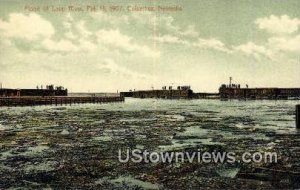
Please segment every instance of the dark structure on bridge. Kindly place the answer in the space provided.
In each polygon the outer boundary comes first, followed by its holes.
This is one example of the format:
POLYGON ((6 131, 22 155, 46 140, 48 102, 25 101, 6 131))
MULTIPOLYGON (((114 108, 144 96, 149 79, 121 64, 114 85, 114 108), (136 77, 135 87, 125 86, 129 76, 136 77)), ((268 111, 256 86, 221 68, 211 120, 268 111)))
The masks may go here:
POLYGON ((220 98, 223 99, 272 99, 276 100, 277 99, 300 99, 300 88, 249 88, 246 84, 246 88, 242 88, 241 89, 240 84, 231 84, 231 82, 232 78, 230 76, 230 83, 229 85, 223 84, 219 89, 220 98))
POLYGON ((0 88, 0 106, 29 106, 52 105, 65 105, 80 104, 91 103, 89 104, 105 103, 124 102, 124 97, 116 96, 110 96, 108 97, 91 95, 83 96, 71 96, 73 97, 68 96, 68 90, 60 86, 55 88, 53 85, 48 85, 45 89, 41 88, 31 89, 12 89, 0 88))
POLYGON ((165 86, 161 89, 163 90, 146 90, 136 91, 122 92, 119 94, 123 97, 145 98, 154 98, 173 99, 189 99, 193 97, 193 92, 190 88, 190 86, 178 86, 177 89, 172 89, 172 86, 169 86, 167 90, 167 87, 165 86))
POLYGON ((300 88, 231 88, 223 86, 219 89, 220 98, 231 99, 296 99, 300 98, 300 88))
POLYGON ((175 89, 173 89, 171 85, 167 88, 165 85, 161 90, 146 90, 136 91, 122 92, 119 94, 123 97, 143 98, 153 98, 172 99, 194 99, 209 98, 213 98, 217 97, 218 99, 218 94, 216 93, 195 93, 191 90, 190 86, 179 86, 175 89))
POLYGON ((39 88, 33 89, 15 89, 1 88, 0 91, 0 97, 12 97, 29 96, 68 96, 68 90, 61 86, 59 86, 55 88, 54 87, 53 85, 48 85, 47 84, 46 89, 39 88))

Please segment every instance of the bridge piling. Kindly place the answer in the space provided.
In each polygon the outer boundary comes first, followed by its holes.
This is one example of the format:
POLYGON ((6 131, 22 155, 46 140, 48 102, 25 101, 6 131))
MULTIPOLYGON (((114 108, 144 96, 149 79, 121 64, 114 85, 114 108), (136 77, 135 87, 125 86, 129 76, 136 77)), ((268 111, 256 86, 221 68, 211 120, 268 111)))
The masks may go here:
POLYGON ((300 129, 300 104, 298 105, 296 105, 296 128, 299 129, 300 129))

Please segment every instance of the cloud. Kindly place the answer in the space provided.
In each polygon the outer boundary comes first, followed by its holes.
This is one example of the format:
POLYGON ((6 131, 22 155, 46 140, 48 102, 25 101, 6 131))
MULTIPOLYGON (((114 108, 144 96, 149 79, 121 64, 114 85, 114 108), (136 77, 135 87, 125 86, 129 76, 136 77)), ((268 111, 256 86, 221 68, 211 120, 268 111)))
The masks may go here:
POLYGON ((86 29, 85 25, 85 21, 82 21, 82 20, 77 23, 79 24, 76 24, 76 27, 79 32, 81 36, 81 37, 85 38, 89 37, 92 33, 92 32, 86 29))
POLYGON ((72 41, 71 41, 67 39, 55 40, 50 39, 46 39, 41 42, 41 47, 48 51, 52 53, 56 53, 56 52, 60 53, 61 52, 65 53, 80 52, 92 52, 96 50, 97 48, 100 49, 100 47, 97 47, 96 44, 93 43, 88 40, 82 38, 81 37, 75 45, 72 41))
POLYGON ((40 15, 33 13, 26 15, 19 13, 10 13, 8 21, 0 20, 0 32, 7 37, 14 38, 19 38, 29 40, 35 40, 39 38, 50 38, 55 32, 55 31, 51 23, 40 16, 40 15))
MULTIPOLYGON (((120 49, 125 52, 138 53, 148 57, 159 57, 159 52, 153 50, 146 45, 142 45, 135 43, 133 38, 123 34, 117 29, 100 29, 97 31, 92 31, 87 28, 85 20, 75 20, 70 13, 60 18, 64 29, 62 35, 57 32, 49 21, 34 13, 27 15, 19 13, 10 13, 8 21, 0 20, 0 34, 4 37, 25 39, 29 41, 23 43, 30 43, 32 47, 40 47, 34 50, 47 50, 49 53, 62 52, 66 53, 83 51, 90 52, 97 49, 101 50, 105 49, 109 46, 115 49, 120 49), (96 37, 98 41, 91 41, 91 37, 96 37)), ((114 16, 114 18, 116 24, 118 18, 114 16)), ((107 16, 107 19, 112 18, 112 16, 107 16)), ((128 17, 124 16, 121 20, 128 17)), ((104 17, 103 12, 101 17, 104 17)))
POLYGON ((125 77, 126 78, 131 77, 129 78, 144 79, 146 78, 149 79, 153 77, 149 75, 146 75, 136 72, 133 71, 121 66, 114 61, 114 60, 109 58, 105 58, 101 63, 97 64, 96 68, 102 71, 104 71, 107 73, 115 74, 119 76, 125 77))
POLYGON ((230 53, 230 50, 227 48, 226 47, 224 43, 218 40, 213 38, 209 39, 198 38, 197 41, 192 44, 195 47, 206 49, 212 49, 228 53, 230 53))
POLYGON ((256 23, 260 29, 263 29, 270 33, 275 34, 289 34, 293 33, 297 31, 300 24, 300 20, 297 18, 293 18, 293 19, 286 15, 283 15, 279 17, 277 16, 272 15, 269 17, 259 18, 255 21, 255 25, 256 23))
POLYGON ((130 52, 142 53, 144 56, 153 57, 159 57, 160 53, 152 50, 148 47, 143 45, 139 45, 134 42, 133 42, 132 38, 128 36, 123 34, 117 29, 111 29, 107 30, 103 29, 99 29, 96 33, 98 43, 115 47, 121 48, 123 51, 130 52))
POLYGON ((175 19, 171 16, 167 16, 161 15, 158 19, 154 14, 152 20, 152 21, 158 28, 159 26, 159 31, 164 35, 170 35, 183 37, 195 38, 199 36, 199 34, 196 30, 196 28, 194 24, 189 25, 185 28, 175 24, 175 19))
POLYGON ((71 39, 69 40, 73 40, 77 39, 77 37, 73 32, 69 31, 64 34, 66 38, 71 39))
MULTIPOLYGON (((0 29, 1 35, 7 37, 9 41, 12 38, 17 39, 28 40, 28 42, 23 42, 33 45, 31 46, 37 45, 40 49, 49 51, 54 52, 72 52, 87 49, 87 42, 82 41, 81 40, 79 44, 75 44, 71 41, 67 39, 61 39, 53 40, 53 36, 57 33, 56 32, 52 24, 47 20, 43 18, 38 14, 34 13, 27 15, 19 13, 11 13, 7 22, 0 19, 0 29)), ((67 19, 63 23, 64 27, 70 30, 71 27, 74 20, 69 13, 65 18, 67 19)), ((84 22, 79 22, 77 27, 81 35, 85 37, 89 35, 88 31, 85 30, 84 26, 84 22)), ((75 39, 78 37, 69 31, 65 34, 71 39, 75 39)), ((88 48, 91 49, 91 46, 88 48)), ((13 43, 12 41, 9 42, 13 43)))
POLYGON ((285 57, 287 58, 289 55, 293 55, 293 54, 297 56, 300 52, 300 35, 295 35, 297 36, 273 36, 267 39, 267 42, 262 44, 263 45, 258 45, 252 42, 248 42, 248 43, 236 46, 233 47, 234 51, 236 52, 240 52, 249 56, 252 56, 258 59, 262 58, 260 57, 265 57, 269 59, 274 61, 285 57))
POLYGON ((190 48, 193 47, 195 48, 215 50, 227 53, 231 53, 232 51, 228 48, 226 46, 223 42, 214 38, 211 38, 207 39, 199 37, 199 33, 196 29, 195 25, 192 24, 187 26, 186 28, 174 24, 175 19, 171 16, 162 16, 158 19, 156 19, 156 24, 161 27, 160 34, 162 35, 152 37, 152 39, 160 43, 173 44, 177 44, 184 45, 190 48))
MULTIPOLYGON (((88 81, 93 81, 98 80, 104 83, 116 84, 120 88, 130 82, 134 84, 149 81, 143 79, 152 79, 153 77, 143 70, 139 65, 137 69, 131 65, 137 65, 136 60, 141 60, 145 65, 142 67, 147 67, 146 63, 153 64, 153 57, 159 57, 160 53, 146 44, 152 41, 140 41, 123 32, 129 33, 123 25, 116 27, 109 25, 103 26, 94 20, 90 23, 97 25, 89 28, 88 21, 84 18, 75 19, 76 17, 70 14, 60 16, 57 21, 58 24, 52 26, 51 22, 36 14, 27 15, 18 13, 18 18, 25 18, 26 22, 32 22, 32 18, 36 21, 38 17, 41 21, 37 22, 45 25, 49 24, 49 28, 53 28, 46 31, 34 31, 28 35, 31 25, 24 24, 20 26, 23 32, 28 33, 9 33, 9 38, 6 31, 13 30, 12 22, 16 20, 14 14, 10 14, 8 22, 1 20, 0 30, 1 48, 5 49, 5 56, 0 56, 2 69, 1 73, 9 80, 13 79, 14 74, 20 72, 26 73, 27 81, 22 81, 19 83, 35 83, 36 80, 43 81, 53 81, 61 79, 68 82, 79 80, 79 78, 83 78, 88 81), (24 51, 18 44, 30 48, 29 51, 24 51), (55 80, 52 73, 55 73, 55 80), (60 66, 62 62, 65 66, 60 66), (87 68, 86 64, 89 64, 87 68)), ((90 84, 96 89, 100 87, 90 84)), ((113 90, 115 85, 111 85, 113 90)))
POLYGON ((263 46, 257 45, 256 44, 252 42, 248 42, 247 44, 244 44, 234 47, 235 50, 243 53, 250 56, 254 56, 256 58, 260 58, 260 56, 265 56, 270 58, 271 54, 272 54, 267 48, 263 46))
POLYGON ((117 29, 110 29, 108 30, 102 29, 98 31, 97 30, 96 34, 98 42, 101 43, 116 46, 129 51, 132 51, 133 49, 130 42, 131 40, 131 38, 125 35, 121 34, 119 30, 117 29))
POLYGON ((196 37, 200 34, 196 31, 195 26, 196 25, 189 25, 185 31, 179 33, 182 34, 180 35, 191 37, 196 37))
POLYGON ((295 53, 300 53, 300 34, 295 36, 289 37, 272 37, 268 39, 268 43, 270 47, 271 47, 276 51, 283 51, 295 53))
POLYGON ((165 28, 167 32, 163 30, 161 31, 162 35, 152 38, 160 43, 184 45, 188 47, 194 47, 202 49, 207 49, 219 51, 227 53, 241 53, 246 55, 255 57, 257 59, 264 57, 273 60, 277 59, 279 51, 282 55, 287 52, 296 53, 300 53, 300 36, 297 32, 300 24, 300 19, 296 18, 291 18, 287 15, 278 16, 270 15, 269 17, 259 18, 254 21, 260 30, 265 30, 271 34, 266 41, 258 45, 250 41, 244 44, 229 47, 221 41, 215 38, 201 38, 196 30, 194 25, 190 25, 186 28, 180 27, 174 24, 175 20, 172 16, 164 17, 159 19, 160 24, 165 28))
POLYGON ((69 30, 70 30, 74 21, 74 19, 69 12, 65 17, 63 22, 62 23, 64 27, 65 28, 69 30))
POLYGON ((161 43, 172 44, 179 44, 184 45, 190 48, 192 47, 202 49, 206 49, 215 50, 226 53, 232 53, 232 50, 226 47, 226 45, 222 42, 218 40, 213 38, 207 39, 202 38, 198 38, 190 40, 177 37, 178 36, 168 35, 162 35, 164 36, 154 37, 153 39, 161 43))
POLYGON ((159 23, 159 25, 164 27, 170 31, 177 32, 180 30, 180 27, 176 25, 173 24, 175 19, 171 16, 164 16, 158 19, 159 23))
POLYGON ((184 41, 180 39, 179 38, 179 37, 171 35, 162 35, 164 36, 154 37, 154 41, 155 40, 161 43, 171 43, 180 44, 184 44, 184 41))
POLYGON ((78 47, 76 46, 71 42, 67 40, 63 40, 55 41, 49 39, 45 39, 42 43, 43 47, 50 51, 58 51, 63 52, 78 51, 78 47))
POLYGON ((286 15, 278 16, 271 15, 270 17, 260 18, 256 19, 255 23, 259 29, 269 31, 270 35, 265 42, 260 45, 254 44, 256 43, 251 42, 233 47, 236 52, 241 52, 247 55, 252 56, 256 58, 260 58, 262 56, 266 57, 274 61, 284 58, 288 59, 289 53, 297 55, 300 51, 300 34, 297 33, 300 23, 300 19, 294 17, 293 19, 286 15))
POLYGON ((228 48, 226 47, 224 43, 216 39, 212 38, 210 39, 198 38, 190 40, 181 38, 177 36, 171 35, 162 35, 164 36, 154 37, 153 39, 161 43, 172 44, 179 44, 184 45, 190 48, 193 47, 199 48, 202 49, 208 49, 215 50, 227 53, 231 53, 232 51, 228 48))
POLYGON ((80 39, 79 42, 79 47, 80 47, 79 49, 83 51, 92 52, 96 50, 97 49, 99 49, 103 50, 106 48, 104 47, 96 47, 98 46, 94 43, 88 40, 82 39, 80 39))

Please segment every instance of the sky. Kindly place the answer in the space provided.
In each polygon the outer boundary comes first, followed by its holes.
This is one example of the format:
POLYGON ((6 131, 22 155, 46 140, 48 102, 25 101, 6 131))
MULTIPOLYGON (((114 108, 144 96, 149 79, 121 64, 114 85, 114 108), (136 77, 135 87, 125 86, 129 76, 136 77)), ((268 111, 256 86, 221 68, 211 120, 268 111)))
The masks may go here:
POLYGON ((220 85, 229 82, 229 77, 233 77, 233 83, 239 84, 243 87, 247 84, 251 87, 300 87, 300 0, 180 0, 103 0, 99 1, 85 0, 66 1, 60 0, 51 1, 43 0, 0 0, 0 81, 5 88, 34 88, 38 85, 52 84, 65 86, 71 92, 111 92, 147 89, 159 89, 163 86, 169 86, 190 85, 195 92, 217 92, 220 85))

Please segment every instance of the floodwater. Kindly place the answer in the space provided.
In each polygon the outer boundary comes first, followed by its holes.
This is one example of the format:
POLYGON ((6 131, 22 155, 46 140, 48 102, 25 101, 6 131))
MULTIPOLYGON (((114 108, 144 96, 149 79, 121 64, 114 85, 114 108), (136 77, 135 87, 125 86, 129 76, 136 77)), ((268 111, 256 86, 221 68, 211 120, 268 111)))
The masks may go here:
POLYGON ((295 107, 300 101, 242 101, 234 100, 230 101, 210 100, 167 100, 126 98, 125 103, 99 104, 84 104, 68 106, 52 106, 0 108, 0 188, 46 188, 55 189, 59 188, 130 189, 152 189, 223 188, 229 187, 234 188, 299 188, 299 170, 300 166, 299 155, 300 149, 299 132, 295 127, 295 107), (129 148, 161 152, 172 151, 231 151, 239 153, 247 151, 252 152, 275 151, 279 155, 277 164, 261 163, 235 163, 231 165, 220 163, 122 163, 118 161, 118 150, 129 148), (292 174, 283 172, 293 172, 292 174))

